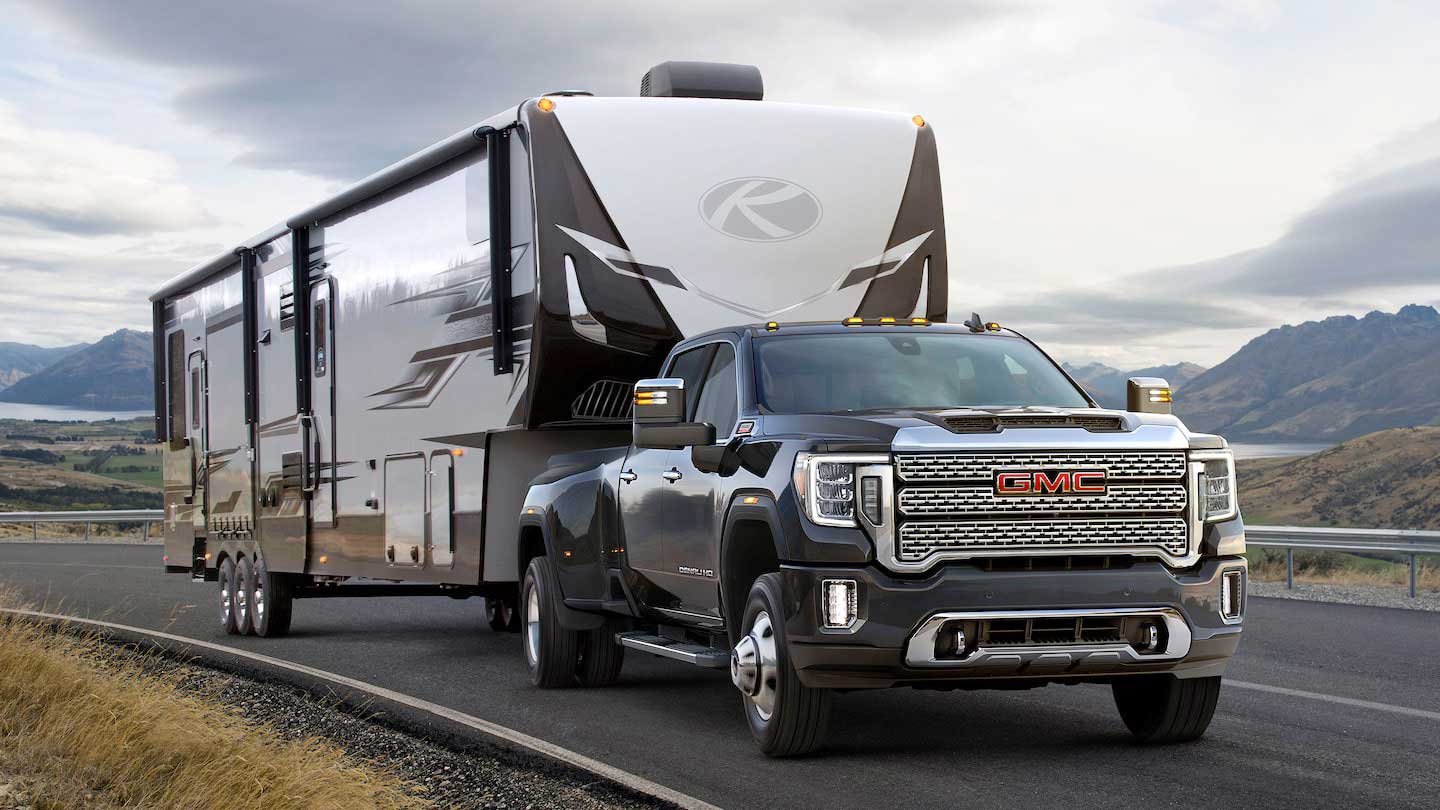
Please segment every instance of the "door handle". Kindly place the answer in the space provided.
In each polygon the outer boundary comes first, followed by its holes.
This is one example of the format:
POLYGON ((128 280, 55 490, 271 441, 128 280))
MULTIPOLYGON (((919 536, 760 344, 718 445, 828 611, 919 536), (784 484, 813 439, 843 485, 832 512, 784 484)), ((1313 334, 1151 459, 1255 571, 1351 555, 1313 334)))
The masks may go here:
POLYGON ((676 468, 671 468, 671 469, 662 473, 662 477, 668 482, 673 483, 679 480, 683 477, 682 473, 676 468))
POLYGON ((619 476, 620 480, 625 483, 632 483, 638 479, 638 475, 632 470, 625 470, 619 476))
POLYGON ((312 478, 310 443, 314 427, 313 415, 303 413, 299 418, 301 433, 300 449, 301 453, 301 490, 307 497, 318 489, 318 485, 312 478))

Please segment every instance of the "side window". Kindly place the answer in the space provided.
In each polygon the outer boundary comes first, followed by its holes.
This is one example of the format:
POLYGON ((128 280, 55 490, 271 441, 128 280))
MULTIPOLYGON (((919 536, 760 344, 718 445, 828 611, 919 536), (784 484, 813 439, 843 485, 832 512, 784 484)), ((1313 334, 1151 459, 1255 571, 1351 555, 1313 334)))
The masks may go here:
POLYGON ((738 417, 736 369, 736 358, 734 348, 728 343, 720 343, 717 348, 701 391, 694 421, 709 422, 715 426, 717 439, 729 438, 738 417))
POLYGON ((665 376, 682 378, 685 382, 685 389, 687 409, 686 419, 693 420, 697 405, 697 394, 701 387, 702 377, 709 362, 710 357, 714 350, 714 344, 709 344, 680 353, 674 358, 670 364, 665 376))
POLYGON ((185 334, 183 330, 176 330, 168 338, 168 416, 169 421, 168 430, 172 448, 178 449, 187 434, 186 425, 186 373, 185 334))
POLYGON ((490 201, 488 156, 465 168, 466 226, 467 240, 472 245, 477 245, 488 240, 490 235, 490 201))

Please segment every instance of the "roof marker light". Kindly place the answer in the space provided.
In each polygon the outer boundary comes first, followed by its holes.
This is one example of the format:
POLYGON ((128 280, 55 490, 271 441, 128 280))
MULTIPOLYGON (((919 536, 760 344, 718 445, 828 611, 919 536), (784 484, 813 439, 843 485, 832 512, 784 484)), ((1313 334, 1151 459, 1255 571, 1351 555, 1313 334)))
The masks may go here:
POLYGON ((880 325, 895 325, 896 319, 893 317, 885 316, 887 317, 881 317, 879 320, 880 325))
POLYGON ((924 127, 926 122, 923 116, 917 114, 911 117, 912 122, 918 127, 924 127))
POLYGON ((538 100, 537 105, 540 110, 544 112, 552 112, 556 107, 554 100, 547 97, 543 97, 538 100))
POLYGON ((852 327, 863 325, 863 318, 857 317, 849 317, 842 321, 843 325, 852 327))
POLYGON ((986 324, 986 328, 990 331, 995 332, 1001 331, 1001 327, 999 323, 995 322, 990 322, 986 324))
POLYGON ((927 326, 931 323, 927 318, 919 317, 911 318, 911 325, 920 326, 927 326))
POLYGON ((771 321, 766 323, 765 327, 766 331, 773 332, 778 330, 779 326, 778 322, 771 321))

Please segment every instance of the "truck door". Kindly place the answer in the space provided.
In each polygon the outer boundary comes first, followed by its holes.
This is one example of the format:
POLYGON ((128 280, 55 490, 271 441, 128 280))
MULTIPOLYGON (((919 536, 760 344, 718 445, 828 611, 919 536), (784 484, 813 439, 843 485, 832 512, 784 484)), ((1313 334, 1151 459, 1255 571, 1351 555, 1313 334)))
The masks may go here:
MULTIPOLYGON (((677 609, 682 599, 667 589, 673 577, 667 576, 663 515, 665 499, 676 475, 673 470, 679 462, 680 451, 636 448, 632 447, 625 461, 617 487, 627 563, 636 578, 636 598, 648 606, 665 609, 677 609)), ((714 350, 714 343, 684 351, 673 358, 665 369, 663 376, 685 379, 687 419, 695 404, 692 392, 697 389, 714 350)))
POLYGON ((341 474, 335 455, 335 402, 336 362, 334 351, 336 283, 332 276, 312 279, 309 290, 310 338, 309 354, 312 416, 306 420, 312 493, 311 498, 311 525, 315 528, 334 528, 337 509, 338 482, 341 474))
POLYGON ((208 418, 207 412, 208 400, 204 351, 194 351, 188 355, 187 364, 188 380, 187 384, 190 397, 190 422, 188 426, 191 492, 188 502, 196 536, 205 536, 207 528, 206 484, 207 480, 208 450, 207 430, 208 418))
MULTIPOLYGON (((666 589, 680 598, 680 608, 689 613, 719 617, 719 545, 724 497, 724 479, 717 474, 702 472, 693 465, 691 450, 671 451, 671 464, 663 473, 669 482, 663 501, 663 530, 665 553, 666 589)), ((697 396, 691 420, 715 424, 718 444, 728 443, 738 417, 738 384, 735 346, 727 342, 717 344, 697 396)))

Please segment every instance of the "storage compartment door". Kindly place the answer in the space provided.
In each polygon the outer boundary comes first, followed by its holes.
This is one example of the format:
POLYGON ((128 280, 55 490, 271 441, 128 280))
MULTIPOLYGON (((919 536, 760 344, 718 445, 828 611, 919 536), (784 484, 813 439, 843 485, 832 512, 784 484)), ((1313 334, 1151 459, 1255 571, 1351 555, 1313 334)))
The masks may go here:
POLYGON ((452 567, 454 559, 454 532, 453 525, 454 474, 453 457, 449 451, 439 451, 431 453, 429 476, 429 564, 438 567, 452 567))
POLYGON ((426 539, 426 484, 427 474, 424 454, 418 453, 386 457, 384 471, 384 494, 386 549, 386 559, 393 566, 420 567, 423 562, 426 539))

